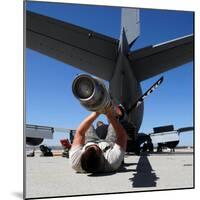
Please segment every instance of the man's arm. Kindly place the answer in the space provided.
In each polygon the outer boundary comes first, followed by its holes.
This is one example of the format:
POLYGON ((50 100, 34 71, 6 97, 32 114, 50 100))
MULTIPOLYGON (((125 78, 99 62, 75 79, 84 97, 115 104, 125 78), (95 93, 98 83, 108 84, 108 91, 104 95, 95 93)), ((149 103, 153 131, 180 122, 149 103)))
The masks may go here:
POLYGON ((116 143, 117 144, 121 147, 122 147, 124 151, 126 151, 127 141, 127 134, 124 128, 123 127, 117 120, 113 114, 111 110, 110 110, 105 114, 112 125, 116 133, 117 138, 116 143))
POLYGON ((73 140, 72 147, 79 145, 84 145, 85 143, 85 134, 86 132, 89 128, 93 122, 99 115, 100 114, 96 112, 92 112, 88 117, 84 119, 77 129, 73 140))

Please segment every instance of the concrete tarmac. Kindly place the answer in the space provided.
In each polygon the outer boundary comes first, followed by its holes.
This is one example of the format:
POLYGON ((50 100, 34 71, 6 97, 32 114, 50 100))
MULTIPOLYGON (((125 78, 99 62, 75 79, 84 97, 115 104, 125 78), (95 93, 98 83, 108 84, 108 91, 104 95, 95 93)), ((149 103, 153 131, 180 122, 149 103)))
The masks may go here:
POLYGON ((126 192, 173 189, 188 188, 193 188, 193 155, 192 150, 185 150, 183 151, 179 150, 175 153, 164 152, 166 153, 142 154, 141 156, 129 155, 125 155, 125 164, 115 173, 108 173, 96 175, 86 174, 79 174, 72 170, 68 159, 60 156, 50 157, 40 157, 38 152, 35 157, 26 157, 26 198, 54 197, 59 196, 73 196, 77 195, 100 194, 126 192))

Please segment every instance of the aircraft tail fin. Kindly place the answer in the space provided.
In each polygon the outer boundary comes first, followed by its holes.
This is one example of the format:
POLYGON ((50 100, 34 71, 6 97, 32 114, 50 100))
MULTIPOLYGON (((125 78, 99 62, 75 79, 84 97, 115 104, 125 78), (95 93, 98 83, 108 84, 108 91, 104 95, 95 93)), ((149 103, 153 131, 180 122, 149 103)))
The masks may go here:
POLYGON ((124 33, 125 32, 128 43, 128 44, 130 47, 137 38, 140 34, 140 22, 139 13, 139 9, 129 8, 122 8, 121 19, 121 34, 120 38, 122 38, 123 31, 124 29, 124 33))

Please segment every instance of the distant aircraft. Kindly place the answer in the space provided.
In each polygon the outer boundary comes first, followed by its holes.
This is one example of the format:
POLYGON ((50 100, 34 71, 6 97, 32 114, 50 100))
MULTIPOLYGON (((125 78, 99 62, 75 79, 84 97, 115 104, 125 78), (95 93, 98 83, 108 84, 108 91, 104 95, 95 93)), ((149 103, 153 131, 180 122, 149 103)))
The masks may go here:
POLYGON ((41 152, 41 156, 56 156, 61 155, 64 157, 69 157, 69 150, 71 146, 75 132, 75 130, 74 129, 70 129, 54 127, 44 126, 40 125, 26 124, 25 126, 26 140, 26 144, 32 146, 34 146, 33 147, 32 151, 27 154, 27 157, 34 157, 35 155, 35 147, 38 146, 39 146, 41 152), (45 145, 39 145, 43 143, 44 139, 53 139, 53 136, 55 132, 59 132, 66 133, 66 135, 69 134, 69 141, 67 138, 59 140, 64 150, 62 154, 58 153, 53 153, 51 152, 51 148, 45 145))
POLYGON ((188 127, 180 128, 175 130, 173 125, 166 125, 168 126, 154 127, 153 129, 153 133, 149 133, 149 135, 153 144, 157 144, 157 150, 158 152, 162 152, 163 147, 167 147, 168 148, 173 152, 175 151, 175 148, 178 144, 180 140, 180 134, 183 133, 191 131, 195 130, 194 129, 193 127, 188 127))
POLYGON ((73 129, 61 128, 46 126, 36 125, 30 124, 26 124, 25 127, 26 139, 26 143, 27 145, 36 146, 40 145, 43 141, 45 139, 53 139, 53 135, 55 131, 56 132, 69 133, 70 141, 73 141, 73 138, 75 130, 73 129))
MULTIPOLYGON (((126 112, 126 117, 124 120, 126 129, 129 136, 128 146, 127 151, 134 151, 133 147, 136 140, 141 140, 138 133, 142 122, 144 109, 143 100, 141 102, 142 92, 140 83, 152 77, 184 64, 193 60, 193 49, 194 37, 192 34, 154 45, 133 51, 129 50, 140 35, 140 26, 139 9, 125 8, 121 8, 121 32, 119 40, 95 32, 81 27, 46 16, 27 11, 26 20, 26 47, 51 57, 80 69, 86 72, 109 82, 109 93, 112 100, 116 105, 122 104, 126 112), (133 106, 140 102, 139 106, 133 106)), ((86 82, 81 83, 80 87, 90 86, 93 80, 89 78, 86 82)), ((95 90, 98 94, 98 88, 92 85, 91 91, 95 90)), ((83 94, 88 98, 91 93, 83 94)), ((29 136, 29 141, 31 144, 31 136, 29 136)))

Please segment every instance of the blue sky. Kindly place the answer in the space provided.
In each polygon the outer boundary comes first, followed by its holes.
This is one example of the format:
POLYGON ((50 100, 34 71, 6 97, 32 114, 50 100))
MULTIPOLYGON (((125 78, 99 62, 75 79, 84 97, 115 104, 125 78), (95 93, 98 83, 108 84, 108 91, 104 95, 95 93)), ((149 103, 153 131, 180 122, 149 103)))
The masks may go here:
MULTIPOLYGON (((77 74, 83 73, 82 71, 51 58, 26 48, 26 123, 45 125, 56 127, 76 128, 83 118, 89 114, 79 103, 72 94, 71 85, 73 80, 77 74)), ((153 92, 145 101, 145 108, 143 121, 140 132, 151 132, 153 127, 170 124, 174 124, 175 128, 193 125, 193 63, 191 62, 168 72, 164 73, 164 81, 160 87, 153 92)), ((27 2, 27 9, 38 13, 46 15, 75 24, 118 39, 120 32, 120 19, 121 9, 117 7, 108 7, 86 6, 67 4, 59 4, 35 2, 27 2)), ((149 45, 156 44, 182 36, 193 33, 193 14, 189 12, 166 11, 141 9, 140 13, 141 27, 141 34, 134 46, 133 49, 141 48, 149 45)), ((59 139, 66 137, 66 134, 56 133, 53 140, 46 140, 45 143, 49 145, 59 145, 59 139)), ((181 137, 181 144, 192 145, 192 133, 184 133, 181 137)), ((141 83, 144 91, 151 86, 161 75, 159 75, 141 83)), ((105 121, 105 119, 102 115, 100 118, 105 121)))

